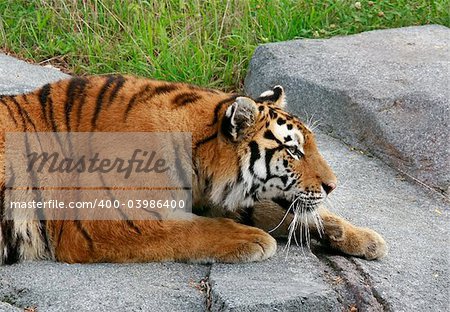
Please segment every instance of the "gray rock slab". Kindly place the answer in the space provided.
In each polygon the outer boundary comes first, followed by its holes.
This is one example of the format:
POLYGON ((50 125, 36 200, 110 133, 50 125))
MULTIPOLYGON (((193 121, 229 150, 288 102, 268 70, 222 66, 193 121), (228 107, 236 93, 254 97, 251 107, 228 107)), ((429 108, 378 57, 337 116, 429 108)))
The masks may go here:
POLYGON ((211 300, 212 311, 244 311, 248 312, 259 311, 342 311, 342 306, 338 301, 334 290, 325 282, 323 266, 313 254, 293 245, 287 254, 284 244, 279 244, 276 256, 269 260, 260 263, 242 264, 213 264, 209 279, 212 287, 211 300))
POLYGON ((15 307, 21 308, 35 306, 41 312, 65 311, 202 311, 204 307, 205 296, 198 287, 198 282, 207 276, 209 270, 208 266, 171 263, 125 264, 77 264, 73 265, 42 261, 25 263, 9 266, 0 266, 0 300, 15 307))
POLYGON ((316 40, 308 39, 266 44, 256 48, 244 85, 248 94, 255 96, 277 84, 283 85, 286 91, 289 109, 303 117, 308 116, 319 122, 320 128, 352 145, 369 151, 395 167, 434 187, 448 191, 450 184, 450 144, 449 140, 450 126, 449 50, 450 30, 445 26, 432 25, 365 32, 356 35, 316 40))
POLYGON ((49 68, 30 64, 4 54, 0 53, 0 94, 16 94, 31 91, 47 83, 70 77, 69 76, 53 68, 49 68))

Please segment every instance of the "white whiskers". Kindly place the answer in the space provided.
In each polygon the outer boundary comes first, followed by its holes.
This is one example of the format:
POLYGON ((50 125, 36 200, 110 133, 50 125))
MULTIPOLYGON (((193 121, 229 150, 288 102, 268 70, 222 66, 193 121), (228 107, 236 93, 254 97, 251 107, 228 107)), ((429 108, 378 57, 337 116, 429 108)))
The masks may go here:
MULTIPOLYGON (((293 218, 288 227, 288 234, 287 243, 285 247, 287 257, 289 253, 289 249, 293 238, 296 245, 301 247, 307 247, 310 251, 310 225, 314 225, 320 237, 322 237, 324 230, 322 220, 316 209, 311 209, 314 204, 310 201, 303 199, 299 196, 291 203, 283 218, 275 228, 269 231, 269 234, 280 227, 286 219, 290 212, 293 214, 293 218), (300 243, 297 238, 297 233, 300 237, 300 243)), ((305 250, 302 248, 302 253, 305 250)))
POLYGON ((274 231, 280 227, 287 217, 290 211, 294 206, 299 199, 300 201, 300 196, 293 201, 287 210, 284 216, 280 222, 276 227, 271 230, 268 231, 268 233, 270 233, 274 231))
POLYGON ((320 120, 314 120, 315 114, 314 112, 310 117, 306 110, 304 112, 306 117, 306 121, 305 123, 309 130, 313 132, 320 126, 320 120))

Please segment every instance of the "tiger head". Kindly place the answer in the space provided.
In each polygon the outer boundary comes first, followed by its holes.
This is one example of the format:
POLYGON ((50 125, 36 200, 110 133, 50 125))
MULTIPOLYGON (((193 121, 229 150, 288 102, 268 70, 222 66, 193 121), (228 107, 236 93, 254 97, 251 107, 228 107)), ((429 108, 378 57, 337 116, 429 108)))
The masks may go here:
POLYGON ((334 174, 319 152, 312 131, 295 116, 285 111, 284 107, 286 103, 284 91, 281 86, 276 86, 271 90, 265 92, 255 100, 248 97, 239 97, 227 108, 221 121, 220 134, 226 144, 232 145, 237 154, 239 169, 238 175, 231 188, 221 191, 222 205, 228 208, 251 206, 257 200, 272 200, 287 209, 295 202, 312 211, 317 207, 336 186, 337 181, 334 174))

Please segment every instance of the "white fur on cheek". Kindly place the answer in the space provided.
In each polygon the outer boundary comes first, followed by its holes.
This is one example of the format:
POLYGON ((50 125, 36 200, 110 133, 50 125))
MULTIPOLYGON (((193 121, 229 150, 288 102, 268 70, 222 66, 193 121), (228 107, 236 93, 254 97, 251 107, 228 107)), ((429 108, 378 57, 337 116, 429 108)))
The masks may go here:
POLYGON ((288 130, 286 124, 282 125, 275 124, 275 136, 279 138, 282 142, 284 142, 284 138, 288 136, 289 134, 294 140, 293 133, 294 135, 294 131, 292 130, 288 130))
POLYGON ((262 179, 265 179, 267 175, 266 167, 265 162, 265 150, 260 150, 260 155, 261 157, 256 161, 255 161, 253 169, 256 176, 262 179))

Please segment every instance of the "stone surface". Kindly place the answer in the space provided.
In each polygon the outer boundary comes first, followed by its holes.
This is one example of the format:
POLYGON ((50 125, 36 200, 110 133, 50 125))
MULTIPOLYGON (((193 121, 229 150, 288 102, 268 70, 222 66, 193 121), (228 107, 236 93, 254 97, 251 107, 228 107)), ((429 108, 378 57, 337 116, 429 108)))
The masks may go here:
POLYGON ((5 312, 22 312, 23 310, 24 309, 20 309, 13 306, 8 303, 2 302, 0 302, 0 311, 5 312))
POLYGON ((40 66, 35 66, 0 53, 0 94, 16 94, 30 91, 39 87, 47 83, 70 77, 69 76, 53 68, 49 68, 40 66))
MULTIPOLYGON (((393 169, 389 168, 381 161, 375 158, 370 158, 344 145, 337 140, 322 134, 318 136, 319 148, 338 176, 338 188, 330 196, 331 209, 357 225, 373 228, 383 235, 389 246, 389 255, 381 261, 366 261, 354 258, 349 259, 337 256, 326 257, 338 268, 353 266, 360 272, 359 276, 366 279, 375 296, 379 296, 379 300, 386 310, 405 311, 445 311, 450 303, 448 294, 450 273, 449 268, 449 227, 450 203, 442 196, 407 181, 393 169)), ((349 282, 355 283, 355 279, 349 282)))
POLYGON ((394 166, 431 186, 447 191, 450 185, 450 145, 448 135, 450 131, 449 45, 450 39, 450 30, 443 26, 432 25, 366 32, 356 35, 320 40, 299 40, 262 45, 256 49, 245 83, 247 93, 255 96, 277 84, 283 85, 286 91, 289 109, 303 117, 308 116, 319 122, 321 129, 356 147, 369 151, 394 166))
MULTIPOLYGON (((329 196, 334 210, 358 225, 368 226, 382 233, 390 246, 390 254, 381 261, 367 261, 338 255, 313 245, 313 253, 293 246, 287 257, 281 241, 276 257, 261 263, 233 265, 215 264, 211 266, 174 263, 69 265, 49 262, 32 262, 0 267, 0 311, 22 311, 24 307, 37 307, 39 312, 50 311, 205 311, 341 311, 356 307, 361 311, 444 311, 448 308, 449 270, 449 238, 448 227, 449 204, 439 196, 405 180, 393 170, 377 159, 369 157, 324 134, 318 134, 320 149, 339 177, 339 188, 329 196)), ((20 92, 59 77, 39 75, 40 69, 47 75, 47 70, 0 55, 0 91, 20 92), (21 71, 40 77, 36 80, 14 85, 10 77, 3 77, 6 70, 10 73, 21 71)))
POLYGON ((42 261, 24 263, 17 265, 0 267, 0 301, 4 301, 16 307, 37 307, 39 312, 97 311, 201 311, 204 306, 205 296, 198 287, 198 282, 206 276, 209 269, 207 266, 172 263, 128 264, 104 264, 84 265, 76 264, 72 265, 42 261))
POLYGON ((212 287, 211 298, 212 302, 212 311, 244 311, 248 312, 271 311, 342 311, 342 306, 338 301, 332 287, 324 283, 323 267, 314 255, 297 247, 291 247, 286 257, 285 245, 281 244, 277 246, 279 250, 276 256, 268 261, 257 263, 232 265, 228 264, 214 264, 211 270, 209 279, 212 287))

